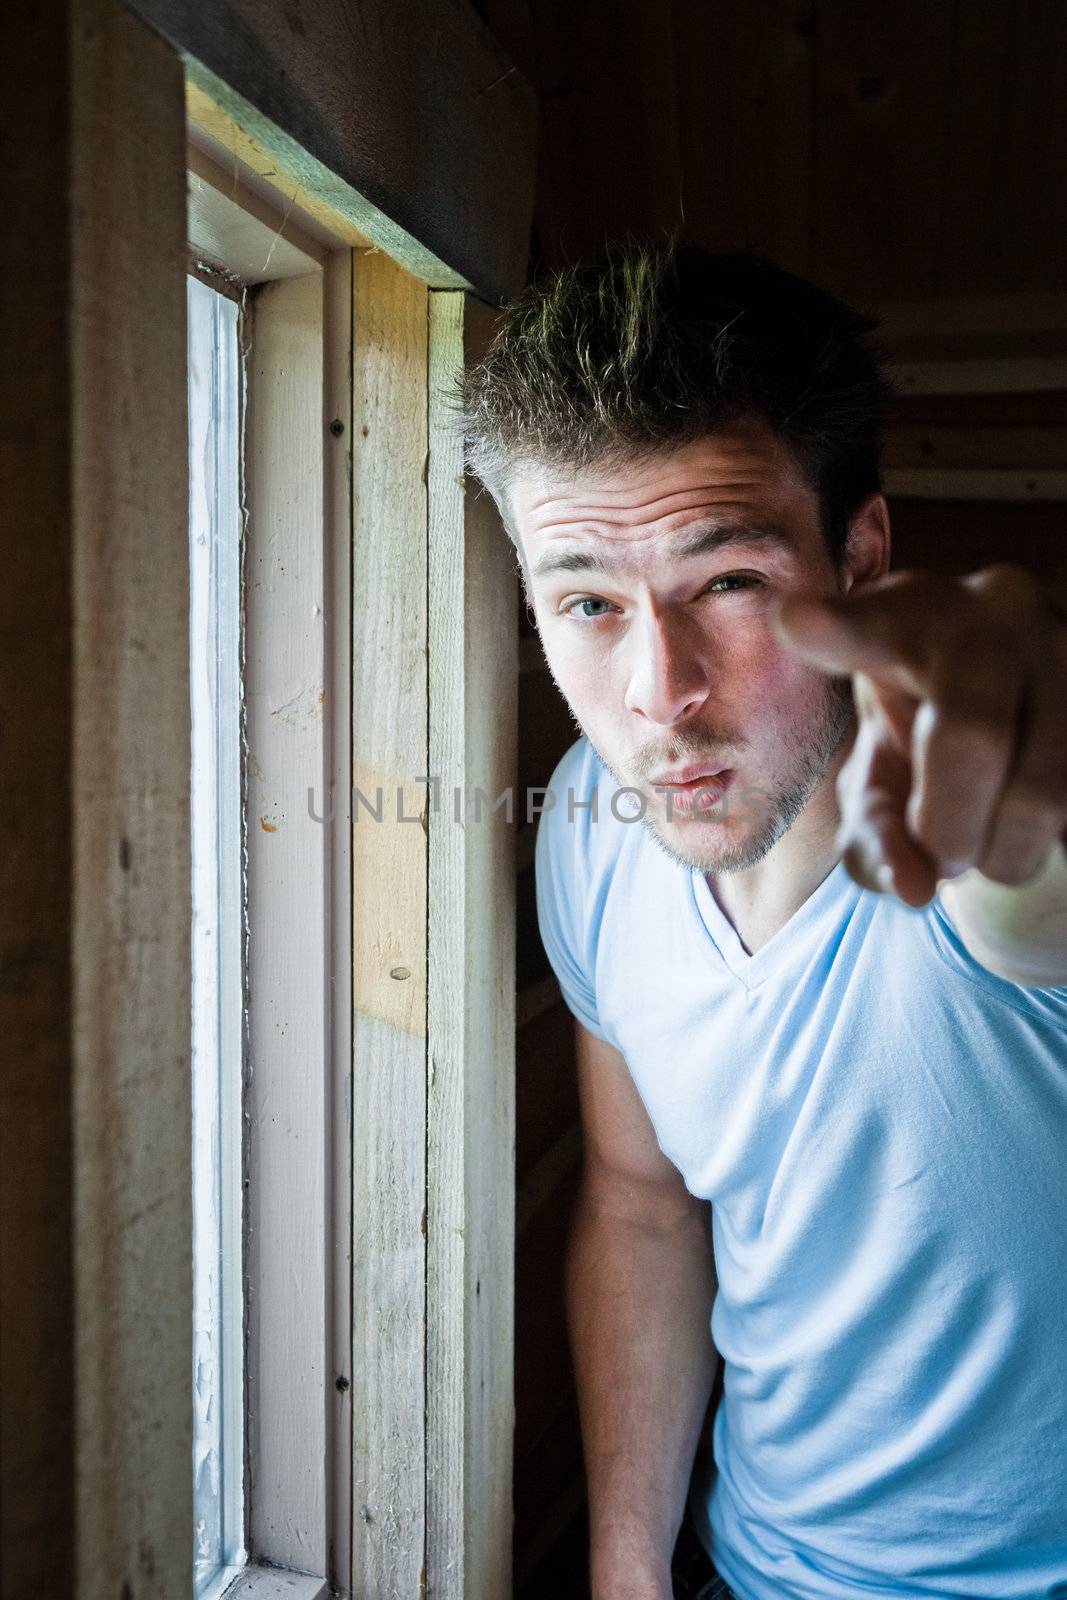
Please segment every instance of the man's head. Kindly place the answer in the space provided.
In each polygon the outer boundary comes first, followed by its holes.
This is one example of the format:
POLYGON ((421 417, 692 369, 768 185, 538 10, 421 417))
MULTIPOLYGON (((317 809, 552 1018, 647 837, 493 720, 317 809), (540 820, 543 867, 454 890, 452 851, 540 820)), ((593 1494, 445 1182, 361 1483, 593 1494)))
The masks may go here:
POLYGON ((831 593, 880 574, 888 563, 888 526, 878 473, 881 415, 887 388, 867 340, 872 324, 823 292, 764 261, 669 247, 617 249, 535 286, 505 312, 498 339, 464 384, 469 466, 495 497, 515 545, 549 665, 577 720, 619 783, 639 788, 647 801, 646 821, 661 844, 679 859, 707 871, 738 870, 759 860, 799 815, 854 725, 849 685, 804 666, 780 644, 770 625, 769 603, 776 594, 805 589, 831 593), (711 810, 654 783, 692 765, 729 768, 729 785, 711 810))

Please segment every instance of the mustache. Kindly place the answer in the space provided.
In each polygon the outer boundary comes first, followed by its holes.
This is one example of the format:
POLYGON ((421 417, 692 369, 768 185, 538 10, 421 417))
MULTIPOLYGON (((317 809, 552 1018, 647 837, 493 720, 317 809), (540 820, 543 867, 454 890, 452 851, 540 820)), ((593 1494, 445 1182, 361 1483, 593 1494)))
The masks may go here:
POLYGON ((711 766, 727 766, 747 746, 747 741, 735 738, 719 741, 717 748, 705 741, 675 739, 672 744, 663 749, 643 748, 635 753, 631 762, 632 769, 638 778, 645 779, 661 769, 706 763, 711 766))

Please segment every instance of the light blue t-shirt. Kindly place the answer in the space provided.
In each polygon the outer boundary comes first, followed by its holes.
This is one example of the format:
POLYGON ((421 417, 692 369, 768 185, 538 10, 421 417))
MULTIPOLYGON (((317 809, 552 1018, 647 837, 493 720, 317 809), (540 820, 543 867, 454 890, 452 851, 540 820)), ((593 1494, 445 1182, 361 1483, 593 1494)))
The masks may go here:
POLYGON ((662 1147, 694 1195, 710 1200, 718 1284, 710 1330, 724 1361, 724 1392, 712 1433, 716 1471, 690 1498, 699 1529, 721 1574, 743 1600, 848 1600, 906 1596, 1028 1600, 1067 1597, 1067 989, 1028 989, 992 976, 967 953, 939 899, 918 911, 857 886, 840 861, 786 925, 750 956, 698 871, 685 870, 662 850, 583 736, 566 753, 550 780, 556 805, 540 817, 536 848, 538 911, 544 944, 572 1012, 623 1054, 662 1147), (597 792, 598 815, 581 808, 597 792))

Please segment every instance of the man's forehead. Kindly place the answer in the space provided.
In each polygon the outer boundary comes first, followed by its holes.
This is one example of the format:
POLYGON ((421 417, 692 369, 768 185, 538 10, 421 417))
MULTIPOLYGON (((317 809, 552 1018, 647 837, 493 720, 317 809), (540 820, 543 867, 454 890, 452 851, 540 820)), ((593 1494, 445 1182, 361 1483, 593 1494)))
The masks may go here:
MULTIPOLYGON (((774 520, 763 518, 752 521, 734 519, 728 516, 711 516, 687 522, 683 529, 640 542, 639 549, 642 554, 650 554, 657 560, 683 561, 709 555, 723 548, 741 546, 758 549, 763 553, 791 553, 797 549, 797 538, 774 520)), ((582 538, 563 535, 539 541, 530 553, 529 568, 531 577, 542 577, 555 572, 589 571, 612 577, 630 564, 635 542, 582 538)))
POLYGON ((567 538, 625 544, 679 531, 700 519, 730 525, 792 521, 797 498, 812 499, 792 455, 768 429, 752 425, 692 441, 675 449, 649 453, 632 461, 597 464, 580 471, 528 465, 514 477, 509 494, 512 517, 531 557, 551 541, 567 538))

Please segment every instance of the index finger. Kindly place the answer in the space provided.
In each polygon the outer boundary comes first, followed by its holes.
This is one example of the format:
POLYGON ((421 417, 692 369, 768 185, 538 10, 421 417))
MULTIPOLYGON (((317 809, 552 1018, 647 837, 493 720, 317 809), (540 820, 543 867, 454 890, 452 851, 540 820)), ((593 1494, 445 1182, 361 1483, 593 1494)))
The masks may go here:
POLYGON ((925 640, 929 630, 918 595, 904 595, 881 588, 843 597, 800 595, 786 596, 771 614, 771 625, 783 643, 812 664, 839 675, 863 672, 882 677, 890 676, 902 688, 919 699, 924 691, 927 652, 925 640))

